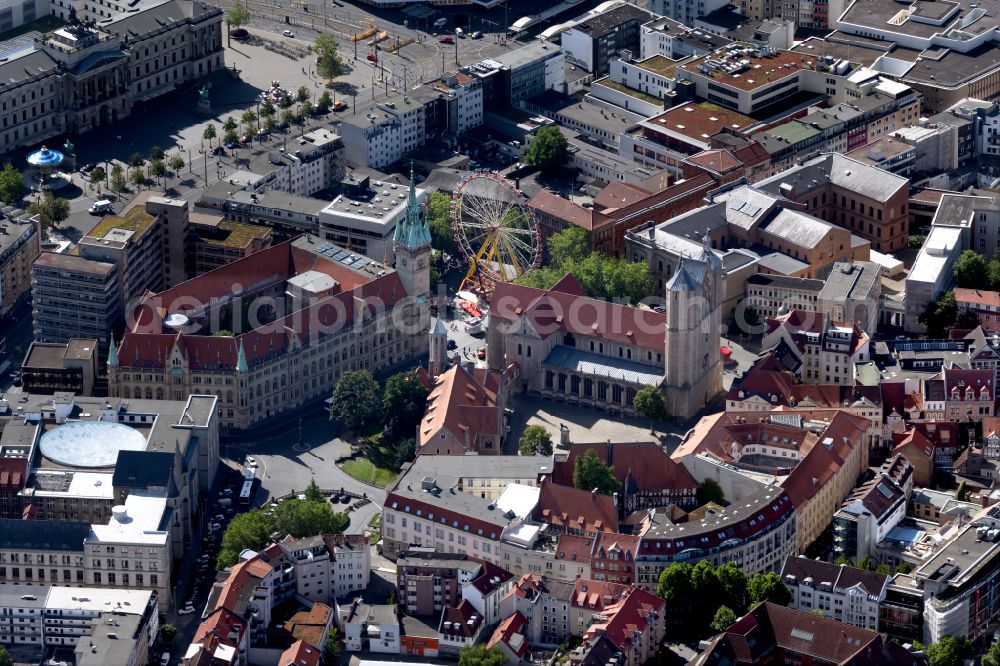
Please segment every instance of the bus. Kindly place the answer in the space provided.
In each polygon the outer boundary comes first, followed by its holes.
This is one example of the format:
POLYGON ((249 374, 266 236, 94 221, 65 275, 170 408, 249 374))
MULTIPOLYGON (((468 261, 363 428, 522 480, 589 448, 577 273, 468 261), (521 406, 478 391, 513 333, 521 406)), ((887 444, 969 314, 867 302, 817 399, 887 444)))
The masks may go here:
POLYGON ((241 505, 250 505, 254 493, 255 473, 253 469, 248 468, 244 470, 244 482, 239 495, 239 501, 241 505))
POLYGON ((240 492, 239 501, 241 505, 249 505, 251 502, 253 494, 254 483, 254 479, 247 479, 244 483, 240 492))

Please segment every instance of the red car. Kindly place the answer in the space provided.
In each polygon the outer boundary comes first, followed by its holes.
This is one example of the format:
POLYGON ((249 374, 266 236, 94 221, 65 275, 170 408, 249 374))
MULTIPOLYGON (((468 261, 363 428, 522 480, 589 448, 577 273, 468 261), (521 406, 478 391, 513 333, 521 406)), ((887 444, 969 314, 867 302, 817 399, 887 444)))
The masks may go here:
POLYGON ((443 44, 452 44, 454 43, 454 39, 450 36, 445 36, 441 38, 440 38, 439 42, 443 44))
POLYGON ((375 62, 376 60, 376 56, 374 55, 375 54, 370 52, 367 56, 367 60, 370 61, 375 62))

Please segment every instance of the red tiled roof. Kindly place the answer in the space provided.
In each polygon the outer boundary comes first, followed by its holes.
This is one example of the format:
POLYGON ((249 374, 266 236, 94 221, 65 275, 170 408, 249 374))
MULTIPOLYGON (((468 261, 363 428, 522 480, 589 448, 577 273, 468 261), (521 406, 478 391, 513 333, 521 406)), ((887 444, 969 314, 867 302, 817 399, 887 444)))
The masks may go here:
POLYGON ((558 560, 578 562, 589 565, 592 551, 594 546, 595 537, 591 537, 568 534, 562 534, 559 538, 555 551, 555 559, 558 560))
POLYGON ((543 187, 526 204, 539 213, 544 214, 563 222, 574 225, 589 231, 595 227, 594 218, 603 215, 591 209, 583 207, 553 193, 543 187))
POLYGON ((603 213, 608 209, 618 209, 646 199, 650 196, 651 193, 637 186, 620 181, 613 181, 601 190, 593 199, 593 205, 603 213))
POLYGON ((729 171, 739 168, 743 166, 742 162, 733 155, 730 151, 723 149, 710 149, 688 157, 685 161, 711 170, 717 173, 723 174, 729 171))
POLYGON ((618 443, 601 442, 584 444, 571 444, 565 461, 555 462, 553 469, 553 481, 561 485, 568 486, 572 485, 572 476, 576 458, 590 450, 594 452, 601 461, 613 467, 616 479, 623 483, 629 475, 640 491, 694 489, 698 488, 698 483, 684 467, 672 459, 658 444, 651 442, 618 443))
POLYGON ((278 660, 278 666, 319 666, 322 653, 317 647, 303 640, 299 640, 294 643, 281 654, 278 660))
POLYGON ((543 478, 540 488, 539 499, 535 509, 535 519, 573 530, 588 532, 618 531, 618 517, 614 499, 609 496, 556 484, 543 478))
POLYGON ((985 388, 988 394, 986 399, 992 401, 994 397, 994 388, 993 384, 994 374, 992 369, 981 369, 952 367, 944 369, 944 376, 946 396, 946 400, 950 400, 952 390, 958 390, 963 400, 966 391, 971 388, 975 394, 975 399, 979 400, 980 392, 985 388))
POLYGON ((501 567, 484 560, 482 562, 482 571, 480 575, 470 583, 475 588, 484 596, 488 595, 501 587, 515 576, 512 573, 501 567))
POLYGON ((510 283, 497 283, 491 302, 491 317, 497 317, 512 322, 524 317, 544 340, 557 331, 602 337, 606 340, 658 350, 663 349, 666 324, 666 315, 657 312, 585 297, 552 289, 547 291, 510 283))
MULTIPOLYGON (((663 615, 665 603, 663 599, 641 589, 633 587, 628 589, 625 597, 603 610, 602 615, 608 618, 606 622, 590 624, 584 637, 586 643, 602 634, 612 641, 623 653, 630 653, 635 632, 643 633, 649 628, 651 616, 663 615)), ((661 636, 652 636, 651 642, 658 640, 661 636)))
POLYGON ((475 636, 484 622, 483 616, 466 598, 458 606, 445 609, 442 614, 440 627, 439 631, 444 638, 459 637, 471 638, 475 636))
POLYGON ((574 588, 571 603, 573 607, 601 612, 606 608, 616 604, 626 597, 632 586, 628 585, 603 581, 584 579, 577 579, 574 584, 574 588))
POLYGON ((910 456, 915 456, 910 462, 916 462, 920 456, 933 460, 934 456, 934 445, 923 433, 916 429, 911 429, 904 433, 894 433, 893 439, 896 443, 892 450, 892 455, 902 454, 910 460, 910 456), (898 442, 896 435, 902 435, 898 442))
POLYGON ((517 657, 523 657, 527 651, 528 643, 527 638, 523 632, 524 628, 527 624, 527 620, 519 611, 515 611, 512 615, 505 619, 496 629, 487 644, 487 648, 491 649, 501 643, 505 644, 517 657), (520 641, 513 641, 515 635, 521 635, 520 641))
POLYGON ((641 540, 638 535, 630 535, 607 532, 602 532, 597 534, 593 553, 593 559, 606 559, 610 551, 617 550, 622 553, 617 559, 625 561, 633 561, 638 551, 641 540))
POLYGON ((27 477, 27 458, 0 458, 0 491, 11 493, 12 492, 17 492, 24 489, 27 477))
POLYGON ((219 646, 223 645, 234 649, 233 658, 230 663, 235 664, 239 662, 239 647, 247 628, 246 623, 235 614, 226 608, 216 608, 199 624, 191 645, 200 644, 201 649, 196 663, 217 664, 224 663, 215 655, 219 646))
POLYGON ((996 291, 962 288, 955 287, 954 290, 955 299, 960 308, 965 304, 970 304, 979 307, 989 307, 1000 312, 1000 292, 996 291))
POLYGON ((427 406, 419 428, 419 446, 423 447, 443 429, 451 433, 454 438, 471 451, 475 451, 480 436, 499 436, 501 424, 501 412, 496 403, 499 376, 491 382, 487 374, 485 384, 477 381, 476 377, 460 365, 455 365, 436 378, 427 399, 427 406))

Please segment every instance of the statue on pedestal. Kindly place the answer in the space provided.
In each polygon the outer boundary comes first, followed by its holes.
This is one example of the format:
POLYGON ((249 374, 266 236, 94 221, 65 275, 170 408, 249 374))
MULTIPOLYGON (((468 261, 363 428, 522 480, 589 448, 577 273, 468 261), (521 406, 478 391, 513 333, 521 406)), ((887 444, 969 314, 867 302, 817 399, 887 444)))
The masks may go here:
POLYGON ((199 99, 197 104, 196 111, 199 115, 206 116, 212 116, 212 107, 209 98, 209 89, 204 85, 199 91, 199 99))

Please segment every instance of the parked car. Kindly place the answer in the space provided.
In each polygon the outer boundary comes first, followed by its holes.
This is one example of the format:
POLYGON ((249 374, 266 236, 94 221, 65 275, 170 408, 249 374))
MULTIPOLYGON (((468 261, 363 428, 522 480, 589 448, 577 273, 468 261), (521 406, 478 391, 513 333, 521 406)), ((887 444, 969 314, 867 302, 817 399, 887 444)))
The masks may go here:
POLYGON ((247 456, 246 461, 246 465, 249 467, 257 467, 258 464, 256 460, 253 456, 247 456))
POLYGON ((450 36, 444 36, 439 39, 439 43, 446 44, 454 44, 454 39, 450 36))
MULTIPOLYGON (((230 488, 225 488, 220 494, 224 497, 228 497, 232 495, 234 491, 230 488)), ((222 501, 220 500, 219 504, 222 504, 222 501)))
POLYGON ((161 658, 160 662, 161 666, 166 666, 168 665, 170 660, 170 656, 171 656, 169 652, 163 652, 161 656, 161 658))
POLYGON ((178 615, 182 615, 192 614, 196 611, 192 605, 186 605, 178 611, 178 615))
POLYGON ((471 33, 471 38, 474 39, 479 39, 483 37, 483 33, 479 31, 474 31, 476 32, 471 33))
POLYGON ((290 38, 294 38, 295 34, 291 31, 289 30, 285 30, 282 32, 283 36, 290 38))
POLYGON ((338 112, 346 110, 349 106, 341 100, 339 100, 333 105, 332 109, 334 112, 338 112))
POLYGON ((216 146, 218 147, 215 147, 212 154, 216 156, 222 156, 226 154, 226 152, 224 148, 220 146, 216 146))

